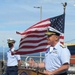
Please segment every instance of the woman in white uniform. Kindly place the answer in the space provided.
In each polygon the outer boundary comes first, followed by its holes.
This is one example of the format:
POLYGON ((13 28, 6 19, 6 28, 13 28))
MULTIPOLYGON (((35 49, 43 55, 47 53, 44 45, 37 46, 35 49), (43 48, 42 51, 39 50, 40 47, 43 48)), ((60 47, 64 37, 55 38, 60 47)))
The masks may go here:
POLYGON ((9 49, 7 53, 7 64, 6 75, 18 75, 18 66, 22 65, 21 64, 21 60, 20 55, 12 55, 12 53, 14 50, 14 48, 15 40, 11 39, 8 39, 8 43, 7 41, 9 48, 9 49))

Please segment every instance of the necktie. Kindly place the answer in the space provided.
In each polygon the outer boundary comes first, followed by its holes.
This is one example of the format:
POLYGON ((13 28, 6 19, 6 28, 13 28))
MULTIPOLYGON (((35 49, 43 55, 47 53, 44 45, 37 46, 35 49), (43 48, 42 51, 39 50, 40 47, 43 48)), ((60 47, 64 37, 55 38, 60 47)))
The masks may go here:
POLYGON ((46 52, 47 54, 50 50, 50 47, 49 47, 46 52))

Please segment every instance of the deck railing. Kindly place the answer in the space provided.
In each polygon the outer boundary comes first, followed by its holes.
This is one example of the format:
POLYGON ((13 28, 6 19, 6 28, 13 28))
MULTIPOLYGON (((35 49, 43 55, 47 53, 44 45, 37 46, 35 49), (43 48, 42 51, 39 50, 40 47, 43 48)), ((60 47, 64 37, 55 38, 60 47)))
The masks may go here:
MULTIPOLYGON (((22 56, 20 57, 24 60, 21 61, 23 61, 23 65, 21 65, 25 67, 25 62, 26 62, 30 59, 28 58, 33 58, 35 62, 40 62, 40 57, 43 62, 44 56, 22 56)), ((68 71, 68 75, 75 75, 75 64, 71 64, 69 70, 68 71)), ((5 75, 5 71, 4 70, 3 74, 2 73, 2 68, 0 66, 0 75, 3 75, 5 75)), ((75 58, 71 58, 71 60, 75 60, 75 58)), ((2 65, 1 62, 0 65, 2 65)))
MULTIPOLYGON (((40 58, 41 58, 41 60, 43 61, 44 58, 43 56, 40 57, 40 56, 21 56, 25 58, 25 62, 27 62, 27 59, 32 58, 37 62, 40 62, 40 58), (26 59, 26 58, 28 58, 26 59)), ((72 64, 72 62, 68 71, 68 75, 75 75, 75 63, 72 64)), ((71 60, 75 61, 75 58, 71 58, 71 60)))

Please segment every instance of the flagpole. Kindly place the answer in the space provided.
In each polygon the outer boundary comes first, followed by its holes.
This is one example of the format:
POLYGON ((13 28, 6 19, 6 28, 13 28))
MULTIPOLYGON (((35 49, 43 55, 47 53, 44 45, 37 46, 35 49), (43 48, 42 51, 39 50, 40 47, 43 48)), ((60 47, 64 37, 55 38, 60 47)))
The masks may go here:
POLYGON ((64 11, 64 14, 66 9, 67 3, 67 2, 63 3, 62 3, 64 11))
MULTIPOLYGON (((64 13, 63 11, 64 17, 64 26, 65 24, 65 14, 66 10, 67 2, 63 3, 61 3, 63 6, 64 13)), ((63 46, 65 44, 63 40, 63 46)), ((65 26, 64 29, 65 31, 65 26)))
MULTIPOLYGON (((40 8, 40 22, 42 19, 42 5, 40 8)), ((42 52, 40 52, 40 53, 40 63, 42 60, 41 61, 42 52)))
MULTIPOLYGON (((40 22, 42 19, 42 6, 38 7, 33 6, 35 7, 33 8, 37 8, 40 9, 40 22)), ((40 52, 40 53, 40 63, 42 60, 41 61, 42 52, 40 52)))

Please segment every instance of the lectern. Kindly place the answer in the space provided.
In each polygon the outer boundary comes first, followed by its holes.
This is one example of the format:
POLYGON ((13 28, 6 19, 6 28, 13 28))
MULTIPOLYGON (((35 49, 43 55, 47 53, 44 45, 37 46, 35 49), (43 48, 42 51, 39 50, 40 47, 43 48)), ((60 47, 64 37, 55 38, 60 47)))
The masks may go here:
POLYGON ((46 75, 43 73, 38 71, 37 73, 37 71, 32 69, 28 69, 24 68, 23 70, 23 68, 19 68, 18 73, 20 75, 46 75))

